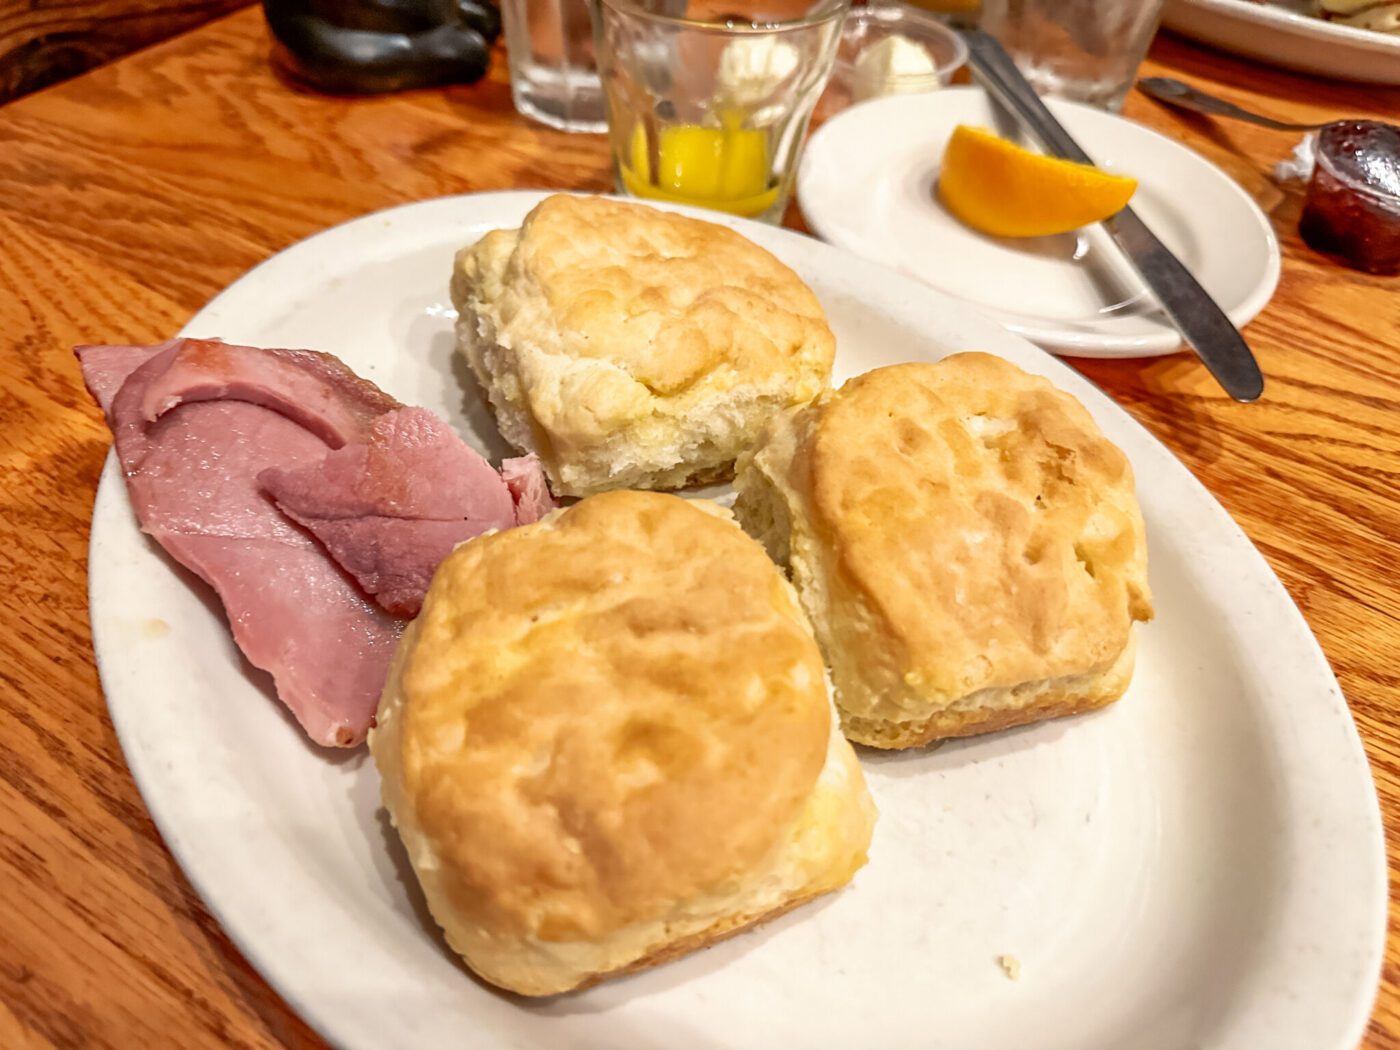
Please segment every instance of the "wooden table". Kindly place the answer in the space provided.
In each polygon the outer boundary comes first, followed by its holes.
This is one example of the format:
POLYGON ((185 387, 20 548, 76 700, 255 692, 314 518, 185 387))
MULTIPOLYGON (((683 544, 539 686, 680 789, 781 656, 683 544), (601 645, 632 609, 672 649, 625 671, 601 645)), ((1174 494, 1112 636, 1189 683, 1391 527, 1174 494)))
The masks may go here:
MULTIPOLYGON (((169 337, 214 293, 260 259, 328 225, 375 208, 442 194, 511 187, 611 188, 602 138, 559 134, 526 122, 512 112, 502 55, 481 85, 351 102, 298 92, 272 75, 261 14, 251 8, 0 110, 0 570, 10 586, 0 617, 0 1048, 321 1045, 245 962, 198 900, 163 846, 123 762, 94 671, 86 608, 86 552, 92 495, 110 437, 80 383, 69 347, 86 340, 149 342, 169 337)), ((1247 332, 1270 382, 1264 402, 1242 407, 1227 401, 1192 358, 1076 363, 1169 445, 1214 492, 1268 557, 1318 634, 1347 694, 1373 764, 1392 845, 1400 827, 1400 631, 1400 278, 1370 278, 1334 267, 1301 245, 1295 231, 1299 200, 1274 188, 1266 173, 1291 146, 1292 135, 1177 117, 1135 95, 1127 112, 1201 151, 1239 180, 1274 218, 1286 259, 1278 295, 1247 332)), ((1150 70, 1182 77, 1277 117, 1313 121, 1351 113, 1400 119, 1400 91, 1315 81, 1257 67, 1164 36, 1154 47, 1150 70)), ((1400 932, 1394 907, 1380 998, 1366 1046, 1400 1048, 1400 932)))
POLYGON ((249 0, 67 0, 57 3, 40 0, 0 0, 0 103, 107 62, 136 49, 164 39, 245 5, 249 0))

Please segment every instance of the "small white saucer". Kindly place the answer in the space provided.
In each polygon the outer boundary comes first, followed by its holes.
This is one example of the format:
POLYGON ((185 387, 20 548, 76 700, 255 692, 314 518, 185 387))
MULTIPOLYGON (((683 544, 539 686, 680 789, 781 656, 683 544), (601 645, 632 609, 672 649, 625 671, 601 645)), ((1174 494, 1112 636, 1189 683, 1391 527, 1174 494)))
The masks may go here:
MULTIPOLYGON (((798 178, 799 201, 812 232, 836 245, 900 269, 977 306, 1015 332, 1056 353, 1090 357, 1130 357, 1166 354, 1182 349, 1181 338, 1099 225, 1053 237, 1013 240, 981 236, 952 217, 936 199, 935 187, 944 147, 956 124, 982 125, 1015 140, 1020 138, 979 88, 954 88, 923 94, 886 97, 851 107, 821 127, 808 143, 798 178)), ((1099 166, 1140 180, 1131 205, 1217 301, 1238 327, 1253 318, 1271 298, 1280 274, 1279 247, 1267 217, 1233 180, 1198 154, 1141 125, 1110 113, 1053 99, 1049 107, 1099 166)))

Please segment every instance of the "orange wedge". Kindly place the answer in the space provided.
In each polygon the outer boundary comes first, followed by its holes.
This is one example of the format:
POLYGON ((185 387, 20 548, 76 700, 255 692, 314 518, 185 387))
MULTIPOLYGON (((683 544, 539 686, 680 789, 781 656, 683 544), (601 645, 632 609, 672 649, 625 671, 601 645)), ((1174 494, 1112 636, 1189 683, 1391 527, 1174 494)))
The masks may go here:
POLYGON ((946 146, 938 183, 938 196, 946 208, 963 223, 981 232, 1000 237, 1032 237, 1063 233, 1107 218, 1125 207, 1138 185, 1135 179, 1108 173, 1091 166, 1033 153, 980 128, 958 125, 946 146))

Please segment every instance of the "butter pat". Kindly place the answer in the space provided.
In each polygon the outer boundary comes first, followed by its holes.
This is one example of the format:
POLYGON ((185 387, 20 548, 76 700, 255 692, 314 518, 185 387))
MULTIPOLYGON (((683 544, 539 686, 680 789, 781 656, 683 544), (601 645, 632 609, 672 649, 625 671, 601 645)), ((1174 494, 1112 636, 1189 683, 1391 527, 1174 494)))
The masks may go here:
POLYGON ((852 83, 852 97, 854 101, 885 95, 926 91, 940 86, 936 78, 936 66, 928 51, 921 45, 899 34, 894 34, 863 50, 854 64, 852 83))
POLYGON ((768 36, 738 37, 727 45, 721 55, 717 77, 720 97, 730 103, 741 106, 754 106, 764 102, 796 70, 799 63, 799 54, 794 46, 768 36))

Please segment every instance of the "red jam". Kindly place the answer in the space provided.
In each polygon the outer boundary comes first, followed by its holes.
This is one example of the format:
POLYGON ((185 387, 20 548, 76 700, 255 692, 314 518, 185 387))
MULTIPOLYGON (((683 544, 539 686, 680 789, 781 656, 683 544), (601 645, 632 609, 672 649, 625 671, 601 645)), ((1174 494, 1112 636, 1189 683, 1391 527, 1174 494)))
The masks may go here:
POLYGON ((1316 162, 1300 222, 1302 238, 1313 248, 1336 256, 1347 265, 1374 274, 1400 274, 1400 127, 1375 121, 1360 120, 1331 123, 1319 132, 1316 162))

